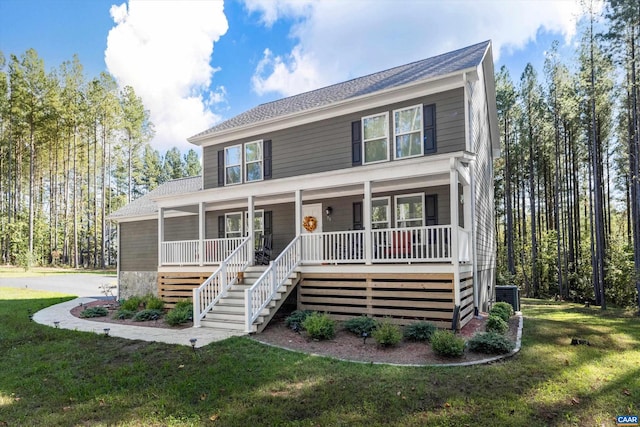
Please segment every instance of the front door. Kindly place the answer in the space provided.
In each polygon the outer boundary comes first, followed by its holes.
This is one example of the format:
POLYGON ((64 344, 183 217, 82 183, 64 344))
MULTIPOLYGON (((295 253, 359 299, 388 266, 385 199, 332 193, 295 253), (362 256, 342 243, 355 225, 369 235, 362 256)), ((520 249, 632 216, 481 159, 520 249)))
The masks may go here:
POLYGON ((323 252, 322 235, 321 237, 322 230, 323 208, 322 204, 305 204, 302 208, 303 225, 302 229, 303 239, 303 260, 314 262, 312 261, 320 262, 323 258, 323 252))

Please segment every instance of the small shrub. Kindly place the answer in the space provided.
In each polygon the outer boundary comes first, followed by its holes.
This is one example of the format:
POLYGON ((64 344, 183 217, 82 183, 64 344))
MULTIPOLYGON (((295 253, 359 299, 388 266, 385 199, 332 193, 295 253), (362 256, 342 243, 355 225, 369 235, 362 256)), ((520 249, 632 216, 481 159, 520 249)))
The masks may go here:
POLYGON ((80 313, 80 317, 84 318, 88 318, 103 317, 108 315, 108 310, 104 307, 97 306, 95 307, 87 308, 80 313))
POLYGON ((122 309, 130 311, 137 312, 141 303, 144 302, 142 298, 138 296, 133 296, 129 298, 121 301, 120 304, 120 309, 122 309))
POLYGON ((182 324, 187 323, 193 320, 193 303, 189 300, 184 300, 177 303, 174 308, 169 311, 165 317, 166 323, 172 326, 176 326, 182 324))
POLYGON ((387 347, 393 346, 400 342, 402 338, 402 332, 399 326, 392 323, 388 320, 384 320, 372 333, 373 337, 380 346, 387 347))
POLYGON ((165 304, 163 300, 153 295, 150 294, 146 296, 145 297, 143 302, 146 309, 164 310, 164 305, 165 304))
POLYGON ((510 303, 504 302, 497 302, 493 304, 492 308, 498 307, 502 307, 511 317, 514 313, 514 310, 512 305, 510 303))
POLYGON ((359 337, 365 333, 370 337, 372 333, 379 325, 379 323, 376 319, 364 316, 360 316, 347 320, 344 324, 345 329, 359 337))
POLYGON ((422 321, 408 325, 404 330, 404 337, 412 341, 430 341, 431 337, 437 328, 434 324, 429 322, 422 321))
POLYGON ((506 333, 509 327, 507 323, 501 317, 494 315, 490 315, 486 323, 486 332, 495 332, 501 334, 506 333))
POLYGON ((113 318, 122 320, 125 319, 129 319, 134 317, 136 313, 135 311, 128 310, 120 308, 114 315, 113 318))
POLYGON ((496 316, 500 317, 503 321, 508 322, 508 321, 511 316, 509 309, 501 305, 497 306, 494 305, 489 312, 490 317, 491 316, 496 316))
POLYGON ((462 356, 464 352, 465 342, 463 338, 455 336, 451 331, 439 330, 434 332, 431 338, 431 343, 432 349, 437 355, 448 357, 457 357, 462 356))
POLYGON ((471 351, 488 354, 504 354, 508 353, 514 349, 515 344, 509 340, 503 335, 494 332, 478 333, 468 342, 469 348, 471 351))
POLYGON ((152 309, 145 309, 136 313, 134 317, 133 316, 133 321, 144 321, 157 320, 162 317, 164 313, 162 310, 152 309))
POLYGON ((295 324, 297 327, 302 328, 303 321, 313 312, 309 310, 294 310, 285 320, 285 325, 288 327, 293 329, 295 324))
POLYGON ((325 313, 314 312, 307 316, 302 323, 303 327, 312 338, 320 340, 331 339, 335 336, 335 322, 325 313))

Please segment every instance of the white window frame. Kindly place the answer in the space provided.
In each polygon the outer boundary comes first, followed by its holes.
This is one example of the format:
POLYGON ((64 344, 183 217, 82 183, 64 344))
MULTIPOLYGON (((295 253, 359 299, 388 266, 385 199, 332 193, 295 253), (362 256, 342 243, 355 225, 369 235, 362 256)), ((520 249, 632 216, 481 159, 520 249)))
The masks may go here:
POLYGON ((377 197, 371 199, 371 225, 373 229, 386 229, 390 227, 391 219, 391 198, 388 196, 384 197, 377 197), (374 208, 373 206, 374 202, 382 200, 386 202, 386 222, 378 221, 373 221, 373 212, 374 208), (380 224, 384 224, 384 227, 374 227, 380 224))
POLYGON ((224 148, 224 176, 225 186, 237 185, 243 183, 244 173, 243 168, 244 148, 242 144, 238 144, 224 148), (228 164, 227 159, 227 151, 233 148, 239 148, 240 152, 240 164, 228 164), (227 177, 228 177, 227 173, 227 169, 231 167, 237 167, 238 165, 240 168, 240 182, 235 182, 229 183, 227 177))
MULTIPOLYGON (((262 234, 264 234, 264 209, 254 210, 254 220, 255 222, 255 217, 260 216, 262 219, 261 223, 263 228, 256 228, 254 222, 254 233, 258 238, 262 234)), ((244 215, 244 220, 245 228, 243 232, 243 236, 247 237, 249 228, 248 223, 249 225, 249 212, 245 210, 244 215)))
POLYGON ((413 193, 409 194, 403 194, 394 196, 395 218, 395 228, 411 228, 420 227, 424 226, 425 222, 425 212, 424 208, 425 204, 425 197, 424 193, 413 193), (399 213, 399 205, 398 200, 404 198, 419 197, 420 197, 422 206, 422 214, 420 218, 401 219, 399 213), (410 222, 417 221, 420 220, 422 224, 415 226, 400 226, 400 222, 410 222))
POLYGON ((230 213, 225 213, 225 238, 230 238, 241 237, 245 235, 244 228, 244 217, 243 212, 228 212, 230 213), (228 225, 228 221, 227 217, 234 216, 239 214, 240 218, 240 230, 238 231, 229 231, 227 225, 228 225), (231 233, 235 233, 233 234, 239 233, 239 236, 230 236, 231 233))
POLYGON ((415 157, 419 157, 424 155, 424 118, 423 105, 419 104, 394 110, 393 113, 394 146, 394 159, 405 159, 415 157), (418 108, 418 112, 420 119, 421 124, 418 131, 414 131, 397 133, 396 122, 396 114, 408 110, 410 110, 418 108), (421 153, 407 156, 397 156, 398 151, 397 142, 399 136, 415 134, 417 132, 419 132, 419 138, 420 152, 421 153))
POLYGON ((367 116, 361 118, 362 151, 362 164, 372 164, 384 162, 389 161, 389 112, 387 111, 382 113, 378 113, 367 116), (365 138, 365 120, 373 118, 383 116, 385 121, 385 135, 384 137, 386 141, 385 143, 386 147, 385 151, 386 155, 384 159, 372 161, 366 161, 366 145, 367 141, 371 141, 381 139, 380 137, 374 138, 367 140, 365 138))
POLYGON ((264 180, 264 147, 263 140, 254 141, 248 142, 243 145, 244 172, 243 178, 245 182, 256 182, 264 180), (261 157, 259 160, 249 161, 247 160, 246 155, 247 146, 252 144, 259 144, 261 157), (260 163, 260 167, 261 171, 260 178, 258 179, 249 180, 247 176, 250 164, 254 164, 256 163, 260 163))

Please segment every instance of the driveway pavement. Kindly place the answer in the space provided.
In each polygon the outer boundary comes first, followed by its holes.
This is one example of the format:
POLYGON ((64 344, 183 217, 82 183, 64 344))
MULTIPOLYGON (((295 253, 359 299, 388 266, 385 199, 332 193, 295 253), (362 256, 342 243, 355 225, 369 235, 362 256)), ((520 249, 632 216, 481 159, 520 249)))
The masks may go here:
MULTIPOLYGON (((98 274, 54 274, 45 276, 21 278, 4 277, 0 276, 0 287, 28 288, 34 290, 41 290, 57 292, 82 297, 87 297, 104 296, 99 286, 104 284, 117 285, 117 278, 111 274, 111 276, 98 274)), ((113 289, 113 294, 117 296, 117 289, 113 289)))

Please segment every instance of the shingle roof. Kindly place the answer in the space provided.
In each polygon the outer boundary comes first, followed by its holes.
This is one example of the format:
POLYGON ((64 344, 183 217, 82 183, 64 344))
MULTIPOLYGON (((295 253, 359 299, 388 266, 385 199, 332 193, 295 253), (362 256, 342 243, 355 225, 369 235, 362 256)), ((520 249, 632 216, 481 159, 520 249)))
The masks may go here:
POLYGON ((474 67, 480 64, 490 41, 487 41, 433 57, 372 74, 304 93, 259 105, 194 136, 188 139, 196 138, 235 128, 258 123, 262 121, 310 109, 396 87, 410 83, 442 76, 474 67))
POLYGON ((135 200, 109 215, 109 219, 117 220, 123 218, 150 215, 157 213, 157 206, 153 199, 159 196, 174 195, 188 193, 198 191, 202 189, 202 176, 183 178, 169 181, 162 184, 155 189, 141 197, 135 200))

